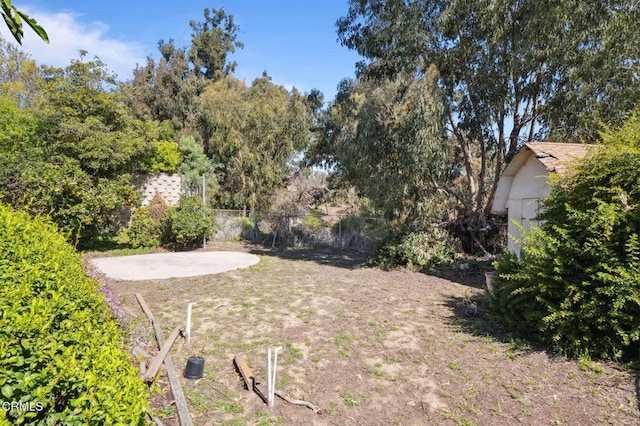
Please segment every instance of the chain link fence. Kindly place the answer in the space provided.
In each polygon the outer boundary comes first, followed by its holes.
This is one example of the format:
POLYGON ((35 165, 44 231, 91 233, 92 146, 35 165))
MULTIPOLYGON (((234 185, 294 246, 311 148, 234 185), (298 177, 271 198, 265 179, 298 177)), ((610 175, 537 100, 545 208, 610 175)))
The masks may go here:
POLYGON ((243 212, 239 210, 214 210, 215 231, 212 236, 213 240, 222 241, 231 241, 248 240, 265 244, 270 244, 274 247, 284 246, 324 245, 344 249, 353 249, 363 251, 367 251, 374 247, 386 234, 388 227, 387 220, 379 218, 348 215, 332 215, 311 213, 295 215, 283 215, 273 214, 260 216, 257 225, 252 218, 253 214, 243 216, 243 212))

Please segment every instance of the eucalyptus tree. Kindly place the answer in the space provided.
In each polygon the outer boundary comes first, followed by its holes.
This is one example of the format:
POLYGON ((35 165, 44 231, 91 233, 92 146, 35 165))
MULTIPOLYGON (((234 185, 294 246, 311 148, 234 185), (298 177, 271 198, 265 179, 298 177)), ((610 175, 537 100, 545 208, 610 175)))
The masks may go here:
POLYGON ((271 196, 285 181, 291 171, 290 162, 297 153, 305 149, 309 141, 311 124, 311 106, 306 97, 295 90, 287 91, 284 87, 274 84, 265 72, 262 77, 255 79, 249 87, 231 75, 209 85, 200 98, 200 122, 207 155, 220 165, 219 176, 220 190, 218 196, 219 203, 228 208, 237 208, 262 213, 268 209, 271 196))
POLYGON ((439 90, 436 86, 436 74, 434 69, 420 78, 407 74, 398 74, 395 78, 382 81, 369 79, 342 82, 335 102, 331 104, 324 120, 325 135, 321 143, 329 155, 322 158, 346 181, 371 201, 373 207, 387 218, 397 224, 414 223, 418 228, 425 225, 425 221, 447 213, 441 196, 454 194, 452 179, 455 172, 452 168, 451 152, 443 124, 444 110, 439 90))
POLYGON ((376 78, 389 77, 407 71, 421 75, 433 64, 439 72, 438 86, 444 91, 448 132, 456 142, 466 181, 467 195, 463 214, 481 219, 488 213, 496 188, 496 177, 521 144, 539 138, 557 138, 564 141, 592 139, 600 122, 615 127, 639 99, 640 91, 639 55, 640 43, 636 43, 640 10, 637 0, 605 0, 596 2, 537 0, 350 0, 348 14, 337 21, 338 36, 343 45, 360 53, 366 59, 358 64, 360 74, 376 78))

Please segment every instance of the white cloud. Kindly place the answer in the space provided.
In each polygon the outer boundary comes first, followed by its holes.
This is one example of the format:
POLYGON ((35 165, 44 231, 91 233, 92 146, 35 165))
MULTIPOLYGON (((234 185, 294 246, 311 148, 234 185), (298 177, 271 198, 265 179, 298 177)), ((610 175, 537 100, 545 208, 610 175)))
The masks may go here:
MULTIPOLYGON (((130 42, 109 38, 108 33, 109 27, 101 22, 82 23, 80 19, 82 15, 66 12, 51 14, 41 13, 24 8, 25 12, 36 19, 38 23, 44 27, 49 37, 50 43, 46 45, 26 24, 24 30, 25 36, 22 43, 22 50, 29 54, 40 64, 61 67, 67 67, 72 59, 79 59, 79 50, 87 50, 89 59, 97 56, 104 62, 111 71, 115 72, 120 80, 127 80, 132 78, 132 72, 137 64, 144 65, 146 56, 144 46, 134 42, 130 42)), ((0 25, 0 32, 5 39, 11 42, 15 41, 12 36, 4 25, 0 25)))

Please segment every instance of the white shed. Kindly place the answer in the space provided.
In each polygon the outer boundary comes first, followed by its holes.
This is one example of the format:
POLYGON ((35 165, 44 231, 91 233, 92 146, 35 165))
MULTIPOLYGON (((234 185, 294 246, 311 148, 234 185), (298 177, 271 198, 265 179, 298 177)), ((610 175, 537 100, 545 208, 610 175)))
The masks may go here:
POLYGON ((496 193, 492 206, 491 214, 508 216, 508 232, 509 236, 507 247, 509 251, 519 254, 520 250, 519 240, 522 235, 514 220, 526 230, 539 224, 535 219, 540 205, 540 199, 549 194, 547 179, 550 173, 564 174, 569 164, 575 159, 585 157, 591 145, 568 143, 532 142, 524 145, 513 158, 500 176, 496 193))

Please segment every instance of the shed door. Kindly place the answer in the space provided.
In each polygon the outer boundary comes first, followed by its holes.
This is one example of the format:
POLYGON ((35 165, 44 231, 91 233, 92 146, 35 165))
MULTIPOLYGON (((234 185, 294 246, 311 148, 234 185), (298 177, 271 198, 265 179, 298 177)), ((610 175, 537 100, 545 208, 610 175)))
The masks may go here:
POLYGON ((526 230, 530 229, 530 226, 539 226, 539 221, 535 220, 538 213, 539 205, 539 199, 537 198, 522 199, 522 216, 520 221, 522 225, 526 230))

